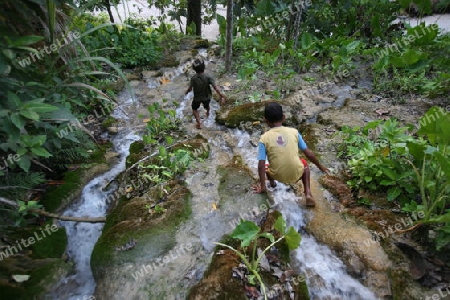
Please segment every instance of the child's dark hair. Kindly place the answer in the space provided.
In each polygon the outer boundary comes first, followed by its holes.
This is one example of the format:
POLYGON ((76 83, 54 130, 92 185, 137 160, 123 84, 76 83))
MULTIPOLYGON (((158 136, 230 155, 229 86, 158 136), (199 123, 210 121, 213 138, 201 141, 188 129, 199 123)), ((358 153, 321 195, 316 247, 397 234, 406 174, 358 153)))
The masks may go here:
POLYGON ((283 117, 283 113, 282 106, 279 104, 275 102, 269 102, 265 107, 264 116, 267 121, 271 123, 274 123, 282 121, 283 117))
POLYGON ((204 72, 205 68, 204 60, 201 58, 199 57, 195 59, 192 65, 194 70, 196 73, 200 73, 204 72))

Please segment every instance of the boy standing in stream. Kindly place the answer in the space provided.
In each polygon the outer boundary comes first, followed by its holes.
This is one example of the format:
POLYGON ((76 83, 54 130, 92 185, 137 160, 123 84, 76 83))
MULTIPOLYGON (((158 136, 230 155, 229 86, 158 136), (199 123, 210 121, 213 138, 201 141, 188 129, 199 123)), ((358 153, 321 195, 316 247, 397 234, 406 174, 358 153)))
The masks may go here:
POLYGON ((312 151, 308 148, 301 135, 296 129, 282 126, 284 119, 282 108, 278 103, 270 102, 265 106, 264 117, 270 129, 261 136, 258 146, 258 171, 260 183, 253 186, 253 190, 257 193, 262 193, 266 191, 266 175, 271 187, 277 186, 275 180, 288 184, 297 182, 301 179, 303 184, 307 207, 315 207, 315 201, 310 189, 310 171, 306 160, 299 157, 299 148, 304 153, 306 157, 318 167, 322 171, 328 174, 329 170, 321 164, 312 151), (266 157, 270 163, 266 170, 266 157))
POLYGON ((216 85, 214 80, 211 76, 204 73, 205 67, 204 60, 201 58, 196 58, 193 63, 193 69, 197 74, 191 78, 189 87, 185 93, 186 96, 192 89, 194 93, 194 98, 191 105, 196 122, 196 128, 199 129, 201 128, 199 112, 197 111, 201 103, 206 111, 206 116, 209 117, 210 108, 210 104, 212 93, 210 88, 210 84, 214 89, 220 96, 220 105, 224 104, 225 98, 216 85))

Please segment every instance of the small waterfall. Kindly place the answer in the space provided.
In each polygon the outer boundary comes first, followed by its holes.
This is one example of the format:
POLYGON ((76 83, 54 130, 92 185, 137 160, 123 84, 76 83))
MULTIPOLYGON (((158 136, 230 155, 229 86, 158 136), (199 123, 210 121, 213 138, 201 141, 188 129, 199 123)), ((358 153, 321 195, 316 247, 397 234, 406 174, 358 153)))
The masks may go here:
MULTIPOLYGON (((298 198, 294 193, 291 188, 278 182, 276 189, 268 188, 273 195, 276 208, 282 213, 286 220, 288 225, 292 226, 302 233, 302 240, 299 249, 295 250, 293 254, 300 271, 304 273, 306 278, 310 293, 311 299, 325 299, 368 300, 377 299, 374 294, 357 280, 353 278, 346 272, 346 268, 342 261, 326 246, 318 243, 314 237, 304 232, 303 228, 305 225, 305 214, 298 204, 298 198)), ((238 151, 252 171, 253 169, 256 175, 257 157, 256 148, 252 147, 250 143, 250 135, 243 131, 236 129, 231 131, 232 136, 238 140, 238 151)))
MULTIPOLYGON (((69 277, 62 279, 57 288, 52 295, 53 299, 65 299, 76 300, 86 298, 94 294, 95 287, 95 283, 90 266, 90 258, 94 246, 101 234, 104 224, 102 223, 61 222, 61 225, 66 228, 68 239, 68 253, 70 260, 76 264, 76 273, 69 277)), ((123 131, 116 135, 112 142, 115 150, 120 155, 117 164, 112 167, 109 171, 93 179, 85 186, 79 199, 72 204, 64 213, 65 216, 90 217, 100 217, 105 216, 109 200, 113 199, 113 189, 106 190, 106 185, 125 169, 125 160, 129 153, 129 146, 133 142, 142 138, 131 131, 123 131)))
MULTIPOLYGON (((226 204, 218 210, 212 209, 212 205, 218 201, 220 195, 205 191, 205 187, 214 183, 216 175, 215 169, 220 162, 215 160, 206 171, 199 171, 187 180, 188 187, 199 197, 192 202, 193 216, 177 231, 177 244, 201 244, 201 247, 183 255, 183 259, 174 261, 168 268, 159 268, 153 271, 154 279, 152 279, 154 294, 165 294, 170 299, 184 299, 187 289, 183 280, 184 274, 192 271, 197 281, 207 267, 208 259, 216 241, 224 234, 233 231, 231 224, 238 219, 241 213, 253 210, 243 194, 238 204, 230 205, 226 204)), ((287 223, 302 232, 302 240, 300 248, 292 253, 293 261, 299 271, 305 273, 312 299, 361 299, 368 300, 377 298, 357 280, 348 275, 344 264, 327 246, 319 244, 313 237, 303 232, 307 212, 303 211, 298 204, 298 199, 290 188, 279 183, 276 188, 271 190, 276 202, 276 207, 285 216, 287 223)), ((95 289, 95 284, 90 267, 90 258, 93 248, 101 233, 104 224, 94 224, 67 222, 61 222, 66 228, 69 238, 69 256, 76 264, 76 274, 62 280, 58 288, 52 296, 56 299, 78 299, 92 295, 95 289)), ((125 161, 131 142, 142 139, 132 131, 121 131, 113 140, 115 150, 120 154, 119 162, 109 171, 99 176, 86 185, 79 200, 65 211, 65 215, 97 217, 106 215, 107 201, 113 190, 105 190, 106 185, 125 169, 125 161)), ((228 129, 215 123, 215 112, 220 108, 216 102, 212 101, 211 106, 212 110, 209 118, 203 120, 201 133, 206 136, 211 147, 211 157, 213 158, 220 152, 229 156, 240 155, 248 166, 256 173, 256 149, 250 143, 251 137, 247 132, 236 129, 228 129)), ((192 94, 185 96, 175 114, 186 124, 193 120, 190 104, 192 94)), ((112 115, 121 119, 131 119, 135 116, 127 116, 120 106, 112 115)), ((178 67, 172 72, 176 77, 184 71, 184 67, 178 67)), ((134 105, 134 99, 123 99, 123 105, 134 105)), ((148 87, 153 88, 158 83, 147 81, 148 87)), ((131 285, 141 283, 128 282, 131 285)), ((207 53, 203 50, 202 55, 207 53)), ((127 295, 133 297, 132 293, 127 295)))

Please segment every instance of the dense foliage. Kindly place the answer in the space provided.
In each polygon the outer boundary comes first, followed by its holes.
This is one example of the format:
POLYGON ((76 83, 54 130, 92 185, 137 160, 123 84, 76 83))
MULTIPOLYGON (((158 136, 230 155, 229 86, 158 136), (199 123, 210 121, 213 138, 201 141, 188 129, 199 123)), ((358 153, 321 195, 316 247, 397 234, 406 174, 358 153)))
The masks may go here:
POLYGON ((103 24, 107 24, 107 18, 104 14, 97 17, 86 14, 77 18, 76 27, 80 32, 86 32, 93 29, 98 28, 82 38, 82 42, 91 55, 101 56, 106 58, 125 67, 146 66, 154 64, 161 55, 161 50, 158 44, 159 32, 154 28, 152 20, 146 20, 135 18, 128 18, 121 27, 112 25, 100 28, 103 24))
POLYGON ((450 201, 450 152, 448 148, 450 144, 450 133, 448 129, 450 125, 450 113, 439 107, 433 107, 419 121, 417 137, 412 136, 410 132, 415 127, 401 127, 396 120, 391 119, 384 122, 378 121, 371 122, 362 128, 358 127, 352 128, 346 127, 342 129, 343 144, 341 150, 340 155, 348 161, 348 167, 352 176, 348 183, 354 189, 363 189, 386 193, 388 201, 396 201, 407 212, 413 212, 424 211, 425 217, 419 222, 424 223, 437 223, 439 232, 435 241, 437 250, 450 243, 450 210, 448 205, 450 201))

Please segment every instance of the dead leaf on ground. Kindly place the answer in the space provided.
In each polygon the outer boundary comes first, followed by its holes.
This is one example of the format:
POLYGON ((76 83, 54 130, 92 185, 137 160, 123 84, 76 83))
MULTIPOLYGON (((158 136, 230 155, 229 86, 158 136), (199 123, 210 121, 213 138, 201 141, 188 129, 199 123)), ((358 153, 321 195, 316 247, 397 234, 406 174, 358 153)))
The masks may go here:
POLYGON ((380 116, 386 115, 390 113, 390 111, 385 109, 379 108, 380 109, 376 109, 375 112, 380 116))

